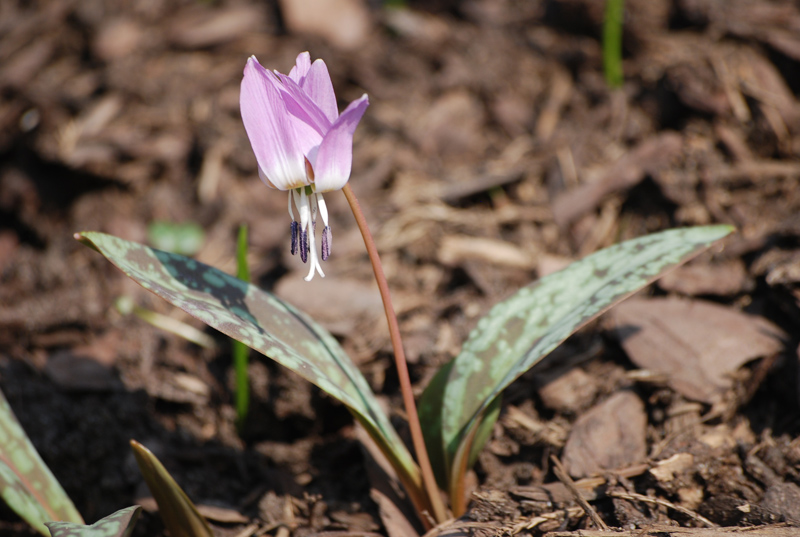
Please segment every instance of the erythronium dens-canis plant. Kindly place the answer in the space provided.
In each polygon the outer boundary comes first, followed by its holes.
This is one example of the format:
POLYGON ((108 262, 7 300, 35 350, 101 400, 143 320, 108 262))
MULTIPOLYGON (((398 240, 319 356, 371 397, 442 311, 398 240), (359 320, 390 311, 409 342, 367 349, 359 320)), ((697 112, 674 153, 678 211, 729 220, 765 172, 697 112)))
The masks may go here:
POLYGON ((252 57, 247 63, 242 84, 241 108, 244 124, 258 162, 259 174, 268 185, 289 192, 291 249, 312 262, 307 280, 320 271, 319 258, 328 258, 330 243, 327 216, 320 193, 341 189, 345 194, 364 239, 384 303, 416 457, 405 446, 357 367, 325 329, 288 303, 267 292, 195 260, 96 232, 77 233, 77 239, 97 250, 136 282, 211 326, 288 367, 343 403, 366 430, 393 466, 424 524, 441 521, 465 511, 464 476, 483 446, 499 412, 501 391, 579 328, 671 268, 681 264, 731 232, 731 226, 710 226, 670 230, 610 246, 535 282, 495 306, 474 328, 460 353, 437 373, 420 398, 419 418, 413 398, 397 322, 375 245, 349 183, 353 133, 368 103, 366 96, 352 102, 340 116, 326 66, 320 59, 312 64, 308 53, 302 53, 288 76, 266 70, 252 57), (318 214, 323 219, 322 252, 317 258, 314 222, 318 214), (443 504, 441 489, 450 499, 450 512, 443 504), (301 214, 297 222, 292 206, 301 214))

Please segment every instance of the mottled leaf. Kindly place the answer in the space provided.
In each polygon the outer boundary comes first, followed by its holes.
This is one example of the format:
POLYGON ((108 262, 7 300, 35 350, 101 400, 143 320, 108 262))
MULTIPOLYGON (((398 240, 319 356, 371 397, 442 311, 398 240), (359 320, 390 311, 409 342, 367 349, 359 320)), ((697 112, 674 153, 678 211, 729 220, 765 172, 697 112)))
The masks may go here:
POLYGON ((150 491, 159 507, 159 511, 165 526, 172 537, 214 537, 213 532, 194 504, 151 451, 135 440, 131 440, 131 444, 137 463, 150 491))
POLYGON ((418 467, 379 405, 366 380, 335 339, 308 316, 273 295, 202 263, 97 232, 86 232, 76 235, 78 239, 101 253, 126 274, 142 286, 230 337, 240 341, 291 369, 346 405, 375 440, 401 475, 407 485, 415 486, 420 483, 418 467))
POLYGON ((132 506, 120 510, 102 519, 91 525, 86 525, 68 522, 49 522, 45 523, 50 532, 51 537, 129 537, 140 515, 141 506, 132 506))
POLYGON ((648 284, 665 271, 689 259, 732 231, 731 226, 709 226, 666 231, 625 242, 600 251, 522 289, 512 297, 496 305, 471 333, 461 352, 448 367, 448 375, 432 385, 423 395, 419 406, 428 431, 440 430, 442 452, 452 491, 459 477, 453 475, 453 464, 471 430, 494 399, 513 381, 578 329, 613 305, 648 284))
POLYGON ((46 521, 59 520, 83 524, 82 518, 65 492, 37 452, 13 413, 4 395, 0 391, 0 497, 24 520, 43 535, 47 535, 46 521))

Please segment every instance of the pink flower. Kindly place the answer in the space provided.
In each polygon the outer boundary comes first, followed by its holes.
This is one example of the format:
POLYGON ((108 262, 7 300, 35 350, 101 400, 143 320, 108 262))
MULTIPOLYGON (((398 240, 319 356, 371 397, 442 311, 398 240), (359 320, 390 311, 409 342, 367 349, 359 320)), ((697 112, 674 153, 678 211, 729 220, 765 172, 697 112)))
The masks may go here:
POLYGON ((317 215, 322 218, 324 226, 322 235, 321 258, 326 261, 330 253, 331 237, 326 206, 321 193, 342 189, 350 178, 352 159, 352 143, 354 132, 369 103, 366 94, 351 103, 340 116, 330 76, 325 63, 319 59, 311 64, 309 52, 302 52, 288 76, 262 67, 254 56, 249 58, 245 67, 240 96, 240 105, 243 122, 258 163, 259 175, 268 186, 289 192, 288 208, 291 219, 291 253, 299 252, 304 263, 310 255, 310 269, 306 281, 312 279, 316 271, 324 277, 316 251, 315 226, 317 215), (293 204, 298 210, 300 218, 298 223, 292 208, 293 204))

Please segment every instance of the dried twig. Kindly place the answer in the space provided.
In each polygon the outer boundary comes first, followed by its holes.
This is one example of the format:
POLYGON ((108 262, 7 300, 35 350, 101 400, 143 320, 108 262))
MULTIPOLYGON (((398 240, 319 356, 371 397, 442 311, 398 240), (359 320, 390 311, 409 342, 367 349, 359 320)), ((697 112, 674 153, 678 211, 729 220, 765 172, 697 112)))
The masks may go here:
POLYGON ((586 514, 582 507, 573 507, 539 515, 525 521, 513 525, 505 530, 503 534, 514 535, 521 533, 522 531, 534 529, 544 523, 550 521, 563 519, 566 520, 579 517, 586 514))
POLYGON ((564 485, 569 491, 577 502, 589 516, 597 527, 604 531, 609 529, 608 527, 593 508, 583 496, 565 470, 560 460, 554 456, 550 457, 554 465, 553 469, 556 476, 564 485))
POLYGON ((719 526, 706 518, 686 508, 674 504, 666 500, 647 496, 636 493, 608 491, 607 496, 634 501, 640 501, 663 506, 679 512, 709 527, 717 527, 719 526))

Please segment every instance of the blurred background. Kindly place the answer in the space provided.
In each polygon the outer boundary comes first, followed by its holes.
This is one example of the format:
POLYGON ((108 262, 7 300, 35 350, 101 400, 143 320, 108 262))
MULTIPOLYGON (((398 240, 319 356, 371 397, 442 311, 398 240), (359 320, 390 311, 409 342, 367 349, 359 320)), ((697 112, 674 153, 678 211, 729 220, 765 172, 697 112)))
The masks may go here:
MULTIPOLYGON (((204 328, 129 281, 100 256, 72 240, 74 231, 95 230, 185 253, 233 274, 237 229, 244 222, 250 229, 249 258, 253 281, 309 312, 337 336, 378 392, 397 409, 398 391, 381 305, 361 240, 343 195, 328 195, 335 244, 323 278, 302 282, 307 269, 290 253, 286 197, 261 183, 239 113, 239 85, 247 57, 254 54, 265 67, 288 73, 301 50, 327 62, 341 109, 366 91, 371 103, 355 135, 352 182, 378 242, 401 321, 415 385, 421 390, 436 369, 454 356, 478 317, 519 287, 612 243, 667 228, 716 223, 734 224, 739 232, 719 248, 661 282, 649 295, 696 297, 767 319, 784 332, 780 349, 753 351, 732 370, 715 370, 728 398, 689 395, 668 384, 637 384, 624 372, 640 367, 602 321, 571 340, 560 356, 586 374, 546 398, 536 395, 544 382, 528 374, 510 389, 505 412, 477 469, 476 483, 507 490, 548 481, 547 454, 560 453, 577 419, 611 393, 634 386, 643 403, 641 434, 650 449, 667 433, 669 410, 689 403, 692 439, 701 438, 700 415, 724 398, 727 414, 710 425, 741 433, 704 454, 726 462, 718 472, 690 479, 701 496, 745 499, 791 521, 790 512, 762 501, 770 484, 750 474, 737 449, 770 445, 772 469, 797 487, 800 465, 797 344, 800 333, 800 137, 800 10, 796 2, 777 0, 626 0, 623 23, 621 87, 611 87, 604 77, 602 43, 605 3, 591 0, 272 0, 0 0, 0 385, 27 431, 88 522, 148 496, 126 444, 130 437, 149 445, 197 502, 216 507, 220 527, 234 535, 249 523, 272 534, 281 524, 299 536, 321 531, 382 532, 383 523, 371 498, 350 416, 342 406, 263 357, 252 356, 249 373, 254 402, 245 429, 236 431, 229 343, 214 333, 217 349, 204 349, 114 309, 114 299, 126 295, 137 305, 204 328)), ((0 531, 5 535, 33 535, 6 507, 0 507, 0 531)), ((712 511, 716 523, 743 523, 733 504, 712 511)), ((147 513, 137 535, 161 535, 159 518, 147 513)), ((698 498, 663 489, 668 497, 700 510, 698 498)), ((620 507, 614 516, 621 525, 633 517, 620 507)), ((642 461, 644 447, 620 465, 642 461)))

